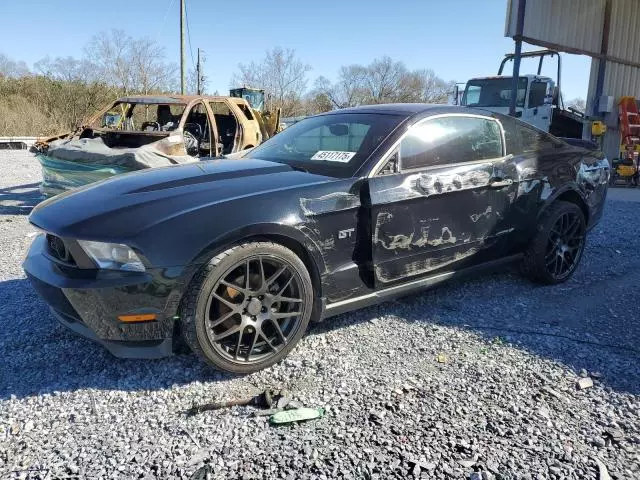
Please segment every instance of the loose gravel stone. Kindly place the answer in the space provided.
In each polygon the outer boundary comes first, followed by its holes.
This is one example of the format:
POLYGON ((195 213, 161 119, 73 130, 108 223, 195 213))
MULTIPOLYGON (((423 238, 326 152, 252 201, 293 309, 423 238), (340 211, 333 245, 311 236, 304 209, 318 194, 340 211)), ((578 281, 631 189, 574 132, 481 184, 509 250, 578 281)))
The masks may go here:
POLYGON ((24 277, 20 264, 35 229, 28 224, 26 213, 40 199, 37 189, 40 178, 39 164, 29 153, 0 151, 0 468, 1 478, 44 478, 187 479, 204 466, 200 478, 366 479, 411 478, 461 479, 476 478, 548 480, 552 478, 597 480, 596 456, 613 478, 640 478, 640 304, 635 296, 621 293, 640 283, 638 203, 608 201, 602 222, 590 233, 582 264, 568 283, 549 287, 533 285, 512 270, 493 273, 331 319, 313 327, 287 359, 266 370, 242 378, 214 372, 190 353, 153 361, 116 359, 99 346, 76 336, 57 324, 24 277), (291 400, 307 407, 326 407, 325 417, 291 426, 273 427, 249 405, 206 412, 189 417, 182 413, 193 405, 253 396, 267 389, 290 391, 291 400), (594 382, 590 389, 575 389, 583 369, 594 382))
POLYGON ((593 387, 594 384, 592 379, 588 377, 582 377, 584 378, 580 378, 577 382, 577 386, 579 390, 585 390, 585 389, 593 387))

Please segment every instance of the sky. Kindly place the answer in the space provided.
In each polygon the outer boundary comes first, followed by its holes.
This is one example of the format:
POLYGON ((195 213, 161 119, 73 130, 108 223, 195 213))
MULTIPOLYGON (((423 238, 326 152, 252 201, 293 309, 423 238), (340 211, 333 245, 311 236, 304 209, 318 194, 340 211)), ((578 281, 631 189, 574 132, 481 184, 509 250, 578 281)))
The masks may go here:
MULTIPOLYGON (((194 58, 198 47, 206 52, 205 74, 209 80, 208 94, 217 90, 222 94, 228 91, 233 73, 238 71, 238 64, 261 60, 267 50, 277 46, 295 49, 297 58, 313 67, 309 74, 309 87, 321 74, 335 80, 340 65, 366 64, 384 55, 403 62, 410 69, 431 69, 443 79, 464 82, 471 77, 495 75, 504 53, 513 52, 514 40, 504 37, 506 0, 325 0, 318 2, 299 0, 246 0, 238 1, 204 0, 186 0, 191 44, 194 58)), ((83 48, 94 34, 114 28, 121 29, 134 36, 148 36, 164 46, 169 60, 179 63, 179 0, 114 0, 95 2, 72 0, 1 0, 3 21, 0 36, 0 52, 15 60, 24 60, 29 66, 45 57, 82 56, 83 48)), ((590 64, 589 57, 563 54, 562 83, 563 97, 567 100, 586 97, 590 64)), ((548 62, 542 73, 555 78, 555 64, 548 62)), ((521 73, 533 73, 534 63, 523 62, 521 73)), ((191 67, 191 55, 187 44, 187 64, 191 67)), ((525 51, 540 48, 525 45, 525 51)))

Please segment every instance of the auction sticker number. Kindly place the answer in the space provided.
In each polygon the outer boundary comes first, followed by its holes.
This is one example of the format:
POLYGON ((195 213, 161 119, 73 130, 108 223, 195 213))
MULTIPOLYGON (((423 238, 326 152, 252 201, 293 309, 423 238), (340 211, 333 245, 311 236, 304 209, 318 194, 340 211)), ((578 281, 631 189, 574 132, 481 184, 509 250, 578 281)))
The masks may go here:
POLYGON ((348 162, 355 156, 356 152, 334 151, 317 151, 311 158, 311 160, 318 160, 340 162, 344 163, 348 162))

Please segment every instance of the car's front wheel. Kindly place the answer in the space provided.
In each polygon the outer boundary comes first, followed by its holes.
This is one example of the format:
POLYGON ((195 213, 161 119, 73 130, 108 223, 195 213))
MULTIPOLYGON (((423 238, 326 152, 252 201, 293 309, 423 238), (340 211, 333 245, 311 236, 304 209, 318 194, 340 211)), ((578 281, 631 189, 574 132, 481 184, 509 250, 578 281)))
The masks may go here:
POLYGON ((181 325, 184 338, 192 350, 218 369, 234 373, 246 374, 265 368, 279 361, 287 355, 304 334, 313 312, 313 288, 309 274, 302 260, 293 252, 284 246, 269 242, 254 242, 234 246, 214 257, 193 280, 184 299, 181 311, 181 325))
POLYGON ((581 259, 585 243, 586 224, 584 215, 580 207, 573 203, 562 201, 557 201, 548 208, 539 221, 537 233, 525 254, 524 265, 525 274, 536 281, 548 284, 556 284, 567 280, 575 271, 581 259))

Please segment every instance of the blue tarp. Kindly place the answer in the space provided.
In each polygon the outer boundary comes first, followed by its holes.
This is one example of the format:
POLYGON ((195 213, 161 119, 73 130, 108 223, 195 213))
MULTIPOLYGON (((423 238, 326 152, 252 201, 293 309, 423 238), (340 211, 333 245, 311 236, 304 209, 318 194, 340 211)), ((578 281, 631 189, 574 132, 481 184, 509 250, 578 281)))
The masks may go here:
POLYGON ((108 178, 115 175, 127 172, 132 170, 120 166, 92 164, 86 164, 62 160, 39 154, 37 158, 41 164, 42 168, 43 180, 40 187, 41 192, 48 197, 61 193, 64 191, 108 178))

